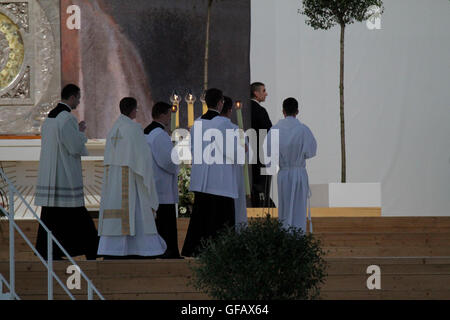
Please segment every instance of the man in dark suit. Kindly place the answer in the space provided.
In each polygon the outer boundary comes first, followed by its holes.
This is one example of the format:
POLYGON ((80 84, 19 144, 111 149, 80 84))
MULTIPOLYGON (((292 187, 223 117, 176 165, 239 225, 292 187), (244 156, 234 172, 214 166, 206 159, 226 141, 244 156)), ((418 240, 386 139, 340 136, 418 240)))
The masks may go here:
POLYGON ((251 128, 257 131, 257 163, 252 166, 252 206, 255 207, 276 207, 275 206, 270 196, 271 176, 267 175, 261 175, 261 170, 264 166, 259 159, 259 151, 264 141, 264 137, 260 135, 259 130, 264 129, 268 131, 273 126, 266 109, 259 104, 264 102, 267 96, 268 95, 264 84, 260 82, 256 82, 251 85, 250 89, 251 97, 251 128))

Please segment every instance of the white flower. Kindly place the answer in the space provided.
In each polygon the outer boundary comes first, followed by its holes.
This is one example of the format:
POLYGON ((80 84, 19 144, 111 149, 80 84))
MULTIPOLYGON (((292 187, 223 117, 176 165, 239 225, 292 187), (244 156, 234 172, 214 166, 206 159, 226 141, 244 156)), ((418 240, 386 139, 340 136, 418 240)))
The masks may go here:
POLYGON ((179 210, 181 214, 185 214, 187 211, 186 207, 180 207, 179 210))

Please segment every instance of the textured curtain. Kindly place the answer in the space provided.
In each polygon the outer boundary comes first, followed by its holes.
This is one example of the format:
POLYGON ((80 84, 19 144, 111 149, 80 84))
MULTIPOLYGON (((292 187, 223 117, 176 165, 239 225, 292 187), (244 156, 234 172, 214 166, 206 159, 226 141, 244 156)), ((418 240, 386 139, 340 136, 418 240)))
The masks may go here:
MULTIPOLYGON (((61 0, 62 24, 62 77, 63 85, 73 82, 79 84, 82 89, 82 101, 76 112, 80 120, 86 120, 88 127, 87 131, 89 138, 104 138, 119 114, 119 102, 122 97, 133 96, 138 100, 139 108, 137 120, 144 128, 151 120, 151 106, 158 101, 169 101, 169 97, 174 89, 184 97, 188 90, 192 90, 197 99, 195 106, 195 117, 201 116, 202 108, 199 98, 203 90, 204 59, 208 0, 189 0, 185 1, 167 0, 106 0, 61 0), (68 16, 65 9, 72 4, 80 6, 81 12, 81 30, 70 30, 65 27, 65 21, 68 16)), ((250 0, 232 1, 213 1, 211 13, 208 80, 209 86, 222 89, 225 94, 236 100, 247 102, 250 78, 249 61, 250 31, 250 0)), ((180 127, 187 127, 187 106, 184 100, 180 106, 180 127)), ((247 127, 250 119, 248 108, 244 108, 244 116, 247 127)))

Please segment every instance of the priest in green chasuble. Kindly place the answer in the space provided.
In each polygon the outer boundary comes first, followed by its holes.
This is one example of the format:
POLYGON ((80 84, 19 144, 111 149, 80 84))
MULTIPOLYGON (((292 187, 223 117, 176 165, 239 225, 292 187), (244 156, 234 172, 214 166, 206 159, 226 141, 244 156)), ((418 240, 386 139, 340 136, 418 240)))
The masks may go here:
POLYGON ((101 203, 98 229, 100 237, 98 253, 106 258, 142 258, 161 255, 166 251, 166 243, 157 232, 155 221, 155 214, 159 204, 157 192, 155 187, 153 171, 153 161, 150 148, 146 142, 141 126, 134 121, 137 111, 137 101, 133 98, 123 98, 120 103, 121 114, 108 134, 105 148, 104 161, 104 171, 101 203))

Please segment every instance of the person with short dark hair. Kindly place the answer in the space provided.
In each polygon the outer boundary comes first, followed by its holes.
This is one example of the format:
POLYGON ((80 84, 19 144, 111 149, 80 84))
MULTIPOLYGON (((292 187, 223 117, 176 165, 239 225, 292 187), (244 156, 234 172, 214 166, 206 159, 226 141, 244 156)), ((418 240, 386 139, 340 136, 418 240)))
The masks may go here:
POLYGON ((261 129, 269 131, 272 126, 267 110, 260 104, 265 101, 268 95, 264 83, 260 82, 255 82, 250 85, 251 105, 251 128, 257 131, 257 146, 253 151, 257 158, 257 163, 252 165, 252 188, 251 195, 253 207, 275 207, 275 206, 270 196, 271 176, 261 174, 261 170, 265 167, 261 162, 259 156, 259 151, 261 148, 265 137, 260 137, 260 131, 261 129))
POLYGON ((300 228, 306 233, 307 229, 307 200, 309 193, 308 175, 306 168, 306 159, 310 159, 316 155, 317 145, 316 141, 310 129, 296 118, 299 112, 298 107, 298 101, 294 98, 286 98, 283 103, 283 113, 286 118, 281 120, 268 132, 267 141, 268 153, 275 148, 279 147, 279 170, 277 179, 278 189, 278 218, 285 228, 293 227, 300 228), (279 145, 272 145, 271 137, 274 131, 278 129, 279 137, 279 145))
POLYGON ((167 245, 167 249, 161 258, 166 259, 180 259, 181 257, 179 253, 176 214, 176 205, 179 201, 178 190, 178 178, 179 166, 172 161, 172 153, 173 145, 170 136, 165 130, 170 123, 171 117, 171 105, 164 102, 157 102, 152 109, 152 115, 153 121, 144 131, 146 139, 152 153, 155 182, 159 200, 159 206, 157 211, 155 220, 158 232, 165 241, 167 245))
POLYGON ((135 98, 131 97, 124 97, 120 102, 119 108, 121 113, 122 114, 132 119, 134 119, 136 118, 136 114, 131 114, 134 112, 136 113, 137 111, 137 102, 135 98))
POLYGON ((224 98, 224 102, 223 107, 220 113, 220 116, 226 117, 230 119, 231 119, 231 117, 233 106, 233 102, 231 98, 226 96, 224 98))
POLYGON ((234 226, 235 222, 235 214, 234 199, 238 197, 236 177, 236 170, 234 164, 226 164, 225 153, 219 154, 220 151, 216 148, 214 152, 219 152, 216 156, 222 160, 222 164, 215 161, 208 163, 204 157, 204 151, 209 155, 206 149, 212 144, 213 137, 208 141, 201 141, 202 146, 196 146, 197 141, 194 138, 197 134, 203 137, 205 132, 210 129, 215 129, 221 132, 224 138, 226 129, 233 129, 231 125, 223 121, 219 115, 223 108, 224 102, 224 97, 221 90, 213 88, 208 90, 205 95, 205 99, 208 106, 208 111, 199 119, 197 119, 191 129, 191 148, 193 159, 192 163, 191 176, 190 191, 193 191, 195 196, 193 208, 185 240, 181 254, 188 257, 196 256, 201 249, 201 240, 216 237, 219 231, 224 228, 234 226))
POLYGON ((171 114, 171 110, 172 106, 170 104, 163 102, 157 102, 153 107, 151 112, 153 120, 144 130, 144 134, 148 135, 150 132, 157 128, 162 128, 160 129, 165 130, 168 125, 170 124, 171 114), (168 119, 169 123, 165 124, 168 119))
POLYGON ((77 96, 80 92, 80 88, 77 86, 73 84, 68 84, 62 89, 61 96, 62 100, 68 101, 72 96, 77 96))
POLYGON ((294 98, 288 98, 283 101, 283 113, 285 116, 291 116, 295 117, 298 113, 299 112, 298 103, 296 99, 294 98))
POLYGON ((120 107, 121 113, 108 134, 106 141, 104 157, 104 172, 98 230, 101 236, 99 245, 98 254, 103 256, 107 259, 125 259, 150 258, 164 254, 167 247, 163 238, 158 234, 154 216, 159 205, 158 195, 155 184, 151 151, 147 143, 141 126, 134 121, 138 108, 136 100, 130 97, 120 100, 120 107))
POLYGON ((153 106, 152 111, 152 117, 154 120, 159 118, 164 115, 171 115, 171 110, 172 106, 169 104, 165 102, 158 102, 153 106))
MULTIPOLYGON (((71 256, 85 255, 88 260, 95 260, 97 256, 98 238, 96 228, 91 216, 85 208, 83 179, 82 174, 81 156, 88 155, 86 147, 87 138, 85 134, 86 126, 84 121, 79 123, 71 111, 76 109, 80 101, 80 90, 76 85, 70 84, 63 88, 61 95, 63 100, 50 112, 41 129, 41 149, 38 179, 35 197, 35 204, 42 207, 40 219, 50 230, 54 236, 71 256)), ((39 224, 36 247, 40 255, 47 260, 47 231, 39 224)), ((53 259, 60 260, 65 256, 58 246, 53 245, 53 259)))

